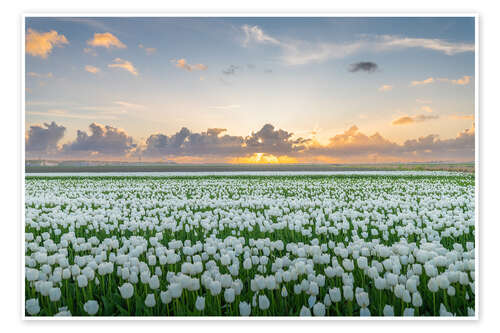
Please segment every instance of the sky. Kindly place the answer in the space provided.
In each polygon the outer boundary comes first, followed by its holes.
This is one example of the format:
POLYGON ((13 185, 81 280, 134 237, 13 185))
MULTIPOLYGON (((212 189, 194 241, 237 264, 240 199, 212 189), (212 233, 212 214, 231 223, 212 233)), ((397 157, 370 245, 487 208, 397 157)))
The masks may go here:
POLYGON ((134 17, 27 17, 25 31, 25 137, 26 158, 68 160, 170 161, 186 163, 352 163, 450 161, 474 161, 475 22, 473 17, 134 17))

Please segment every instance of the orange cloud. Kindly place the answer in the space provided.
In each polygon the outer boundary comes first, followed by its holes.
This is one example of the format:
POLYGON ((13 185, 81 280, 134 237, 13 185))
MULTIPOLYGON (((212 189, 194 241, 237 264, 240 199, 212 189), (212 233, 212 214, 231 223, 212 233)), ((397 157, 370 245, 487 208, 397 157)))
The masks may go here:
POLYGON ((450 117, 451 119, 464 120, 474 120, 474 115, 451 115, 450 117))
POLYGON ((404 116, 397 119, 392 122, 393 125, 403 125, 413 123, 415 122, 413 118, 408 116, 404 116))
POLYGON ((390 91, 394 88, 393 87, 392 85, 382 85, 378 90, 382 92, 385 92, 390 91))
POLYGON ((414 87, 412 86, 424 85, 429 84, 435 82, 434 78, 430 77, 426 79, 421 81, 412 81, 410 85, 410 86, 414 87))
POLYGON ((150 55, 156 52, 156 48, 148 47, 144 47, 144 45, 143 44, 139 44, 138 47, 144 49, 147 55, 150 55))
POLYGON ((138 75, 138 72, 131 62, 129 61, 124 60, 120 58, 116 58, 113 60, 113 64, 108 64, 108 67, 113 68, 120 68, 125 70, 136 76, 138 75))
POLYGON ((40 78, 52 78, 53 76, 52 72, 46 73, 48 74, 44 74, 33 72, 28 72, 27 75, 31 77, 40 78))
POLYGON ((64 44, 69 44, 69 43, 65 36, 61 34, 54 30, 52 30, 49 32, 39 32, 30 28, 26 37, 26 52, 32 56, 38 56, 45 59, 51 53, 54 46, 60 47, 64 44))
POLYGON ((108 32, 104 33, 94 33, 94 38, 89 40, 88 39, 87 44, 94 47, 102 47, 109 48, 113 47, 122 48, 126 48, 126 45, 121 42, 117 37, 112 34, 108 32))
POLYGON ((421 109, 426 112, 431 113, 433 112, 432 108, 428 106, 422 106, 421 109))
POLYGON ((451 80, 452 84, 461 85, 466 85, 470 82, 471 78, 471 76, 463 76, 462 78, 454 80, 451 80))
POLYGON ((194 64, 192 65, 187 63, 186 59, 182 59, 176 60, 174 58, 173 62, 175 62, 175 65, 176 67, 184 69, 188 71, 198 70, 202 71, 207 69, 208 68, 206 65, 202 64, 194 64))
MULTIPOLYGON (((391 125, 404 125, 419 122, 423 122, 429 120, 437 119, 440 117, 436 115, 431 115, 419 114, 421 115, 413 116, 403 116, 394 120, 391 125)), ((433 110, 429 111, 432 112, 432 111, 433 110)))
POLYGON ((101 71, 100 70, 99 68, 91 65, 86 65, 85 68, 86 71, 92 73, 92 74, 96 74, 101 71))
POLYGON ((455 85, 462 85, 462 86, 466 85, 470 83, 472 77, 466 75, 461 78, 457 79, 439 78, 437 79, 442 82, 446 82, 451 83, 455 85))

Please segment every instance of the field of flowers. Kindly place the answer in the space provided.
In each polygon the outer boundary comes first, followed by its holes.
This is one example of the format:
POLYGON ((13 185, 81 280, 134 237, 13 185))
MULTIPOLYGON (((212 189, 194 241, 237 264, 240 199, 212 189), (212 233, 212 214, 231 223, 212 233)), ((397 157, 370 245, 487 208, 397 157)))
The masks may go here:
POLYGON ((397 174, 353 175, 151 177, 26 177, 25 193, 25 312, 27 316, 392 316, 473 316, 475 311, 475 187, 473 174, 397 174))

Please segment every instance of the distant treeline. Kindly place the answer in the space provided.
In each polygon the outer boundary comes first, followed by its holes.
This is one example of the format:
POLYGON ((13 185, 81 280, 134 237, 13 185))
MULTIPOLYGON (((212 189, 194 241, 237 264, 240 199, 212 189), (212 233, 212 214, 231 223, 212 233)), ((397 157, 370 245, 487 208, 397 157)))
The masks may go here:
POLYGON ((148 165, 101 165, 79 166, 58 165, 50 166, 39 166, 35 165, 25 166, 25 173, 31 173, 72 172, 205 172, 228 171, 368 171, 373 170, 388 171, 405 170, 412 171, 419 170, 442 171, 475 172, 475 167, 473 163, 440 163, 418 164, 407 163, 409 164, 347 164, 343 165, 321 164, 214 164, 172 164, 160 165, 156 164, 148 165))

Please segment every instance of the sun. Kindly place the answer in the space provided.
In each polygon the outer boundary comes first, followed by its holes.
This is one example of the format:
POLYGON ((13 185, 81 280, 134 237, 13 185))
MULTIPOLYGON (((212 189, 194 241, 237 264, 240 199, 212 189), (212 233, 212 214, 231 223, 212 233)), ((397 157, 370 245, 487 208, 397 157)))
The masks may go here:
POLYGON ((280 156, 276 156, 271 154, 263 153, 255 153, 248 157, 238 157, 231 160, 230 163, 237 164, 288 164, 299 163, 295 158, 284 155, 280 156))

